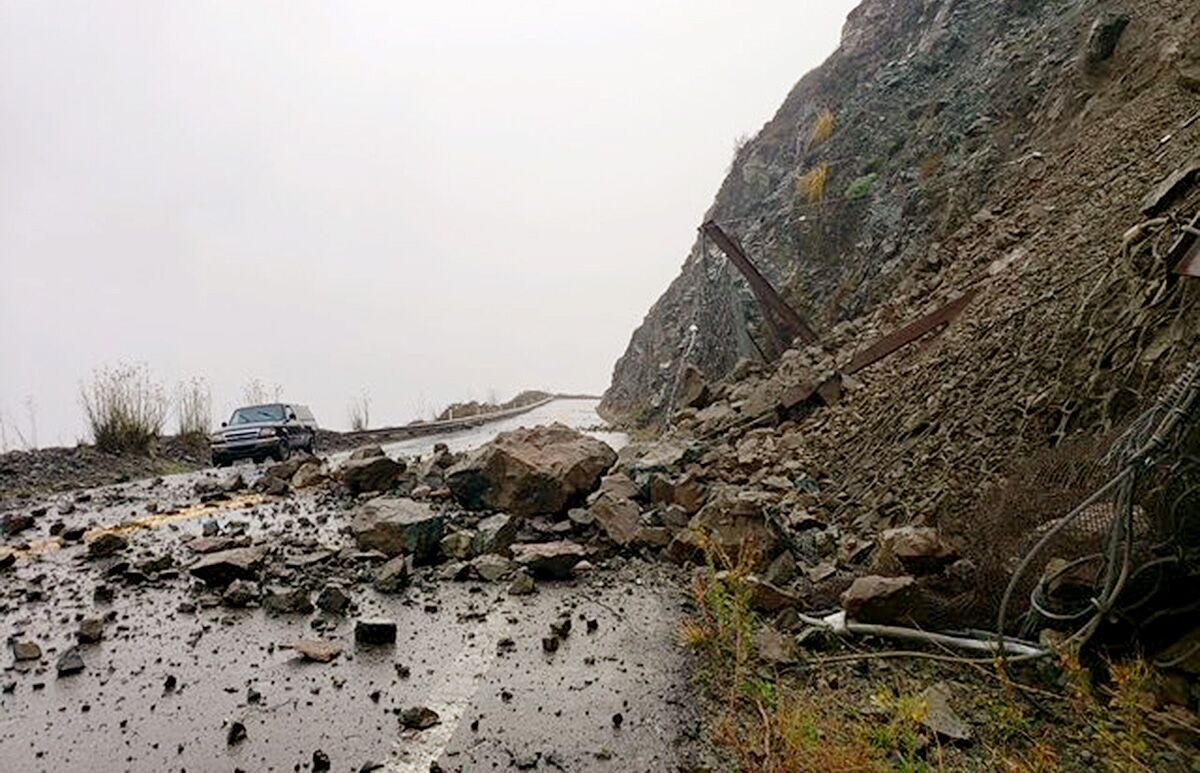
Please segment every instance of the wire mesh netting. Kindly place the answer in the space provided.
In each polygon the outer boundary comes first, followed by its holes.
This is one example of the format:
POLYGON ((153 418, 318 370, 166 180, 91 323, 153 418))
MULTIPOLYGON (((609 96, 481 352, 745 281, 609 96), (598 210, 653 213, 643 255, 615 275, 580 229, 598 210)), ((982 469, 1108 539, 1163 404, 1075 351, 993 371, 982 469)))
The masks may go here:
POLYGON ((1200 605, 1186 590, 1200 575, 1200 422, 1196 422, 1200 398, 1200 366, 1190 365, 1150 410, 1128 423, 1124 429, 1101 436, 1073 438, 1033 456, 979 510, 964 543, 964 554, 976 565, 977 577, 971 591, 943 601, 947 618, 1030 638, 1046 628, 1062 632, 1066 641, 1085 642, 1105 623, 1125 634, 1150 635, 1155 627, 1171 627, 1200 605))

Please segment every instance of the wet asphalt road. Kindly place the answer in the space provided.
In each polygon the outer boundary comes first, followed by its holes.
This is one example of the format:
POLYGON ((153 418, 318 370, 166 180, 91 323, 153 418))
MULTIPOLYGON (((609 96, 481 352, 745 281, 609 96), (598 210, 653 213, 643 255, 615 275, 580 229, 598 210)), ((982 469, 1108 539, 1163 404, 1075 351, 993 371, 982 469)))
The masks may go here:
MULTIPOLYGON (((422 568, 405 594, 382 596, 363 584, 348 584, 358 610, 343 617, 325 613, 277 615, 215 605, 193 591, 186 573, 161 572, 138 586, 104 576, 115 561, 87 561, 85 547, 31 541, 33 549, 0 577, 0 638, 38 642, 43 654, 37 661, 16 662, 5 647, 0 684, 0 771, 311 771, 314 752, 327 754, 333 771, 358 771, 371 762, 393 771, 529 769, 639 771, 674 770, 691 762, 698 728, 685 657, 678 644, 679 617, 686 602, 679 576, 656 564, 616 558, 574 581, 539 584, 534 596, 508 596, 507 584, 442 580, 439 567, 422 568), (101 642, 80 646, 86 668, 78 674, 57 678, 54 661, 73 644, 79 618, 100 614, 110 619, 101 642), (375 616, 395 619, 400 633, 394 646, 355 645, 352 621, 375 616), (298 639, 332 640, 343 648, 341 656, 326 664, 303 661, 291 647, 298 639), (441 723, 423 730, 402 730, 397 713, 411 706, 426 706, 440 714, 441 723), (542 649, 551 623, 571 618, 571 632, 551 654, 542 649), (230 747, 226 736, 233 721, 246 726, 246 740, 230 747), (111 602, 94 598, 98 584, 113 590, 111 602)), ((168 553, 187 560, 181 545, 212 521, 225 533, 242 523, 249 535, 278 542, 287 558, 278 569, 280 583, 353 572, 336 552, 349 544, 341 530, 347 515, 312 493, 275 501, 247 494, 209 506, 197 506, 190 488, 209 471, 101 489, 62 520, 68 525, 141 523, 122 532, 132 543, 122 556, 132 564, 168 553)), ((517 423, 531 424, 558 419, 579 426, 595 422, 589 403, 548 405, 517 423)), ((476 428, 469 439, 444 436, 423 440, 469 448, 491 435, 476 428)), ((419 441, 407 441, 390 453, 420 453, 419 441)))

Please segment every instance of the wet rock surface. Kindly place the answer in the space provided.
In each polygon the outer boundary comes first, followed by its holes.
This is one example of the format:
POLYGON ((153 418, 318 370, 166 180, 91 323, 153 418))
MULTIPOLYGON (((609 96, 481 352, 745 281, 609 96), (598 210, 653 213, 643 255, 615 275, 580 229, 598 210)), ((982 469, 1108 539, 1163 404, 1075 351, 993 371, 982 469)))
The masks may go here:
POLYGON ((274 497, 253 491, 257 467, 240 467, 247 486, 202 503, 194 485, 205 480, 220 486, 229 474, 193 473, 93 490, 76 511, 57 515, 65 524, 54 537, 37 524, 4 549, 13 557, 0 590, 0 636, 12 640, 0 702, 0 756, 6 769, 71 771, 188 769, 473 770, 530 763, 567 769, 674 769, 686 763, 699 732, 686 660, 676 641, 686 578, 672 567, 617 553, 594 527, 580 527, 562 513, 533 526, 508 513, 475 513, 417 503, 449 530, 473 532, 469 562, 442 557, 439 541, 404 534, 396 557, 360 544, 352 525, 362 507, 336 478, 274 497), (119 523, 122 544, 94 556, 89 548, 119 523), (377 586, 385 567, 393 578, 383 593, 377 586), (68 542, 62 534, 80 528, 83 542, 68 542), (554 639, 555 652, 544 651, 542 638, 554 639), (583 545, 601 539, 598 552, 583 545))
POLYGON ((555 425, 503 433, 448 472, 447 483, 459 502, 469 508, 489 508, 519 515, 551 514, 563 511, 570 502, 592 492, 601 476, 616 462, 616 453, 604 443, 563 425, 555 425))
POLYGON ((355 511, 351 528, 358 546, 364 550, 376 550, 387 556, 396 556, 406 552, 419 560, 430 559, 437 554, 444 531, 445 518, 432 509, 430 505, 407 498, 395 497, 379 497, 366 503, 355 511))

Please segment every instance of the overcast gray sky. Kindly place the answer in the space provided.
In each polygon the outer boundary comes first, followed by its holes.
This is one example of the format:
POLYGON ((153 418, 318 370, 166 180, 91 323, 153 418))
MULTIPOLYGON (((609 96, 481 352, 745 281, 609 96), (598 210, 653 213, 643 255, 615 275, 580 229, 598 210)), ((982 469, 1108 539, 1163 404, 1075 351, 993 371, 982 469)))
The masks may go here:
POLYGON ((376 422, 406 422, 422 407, 528 388, 601 392, 633 329, 676 272, 729 163, 737 135, 757 132, 799 77, 833 51, 852 0, 574 0, 303 2, 297 0, 140 2, 0 0, 0 416, 29 432, 24 400, 33 396, 41 445, 72 443, 84 434, 77 392, 94 367, 119 361, 146 363, 166 386, 196 375, 210 382, 217 414, 232 408, 249 377, 284 386, 287 399, 309 403, 325 425, 345 427, 349 397, 367 389, 376 422))

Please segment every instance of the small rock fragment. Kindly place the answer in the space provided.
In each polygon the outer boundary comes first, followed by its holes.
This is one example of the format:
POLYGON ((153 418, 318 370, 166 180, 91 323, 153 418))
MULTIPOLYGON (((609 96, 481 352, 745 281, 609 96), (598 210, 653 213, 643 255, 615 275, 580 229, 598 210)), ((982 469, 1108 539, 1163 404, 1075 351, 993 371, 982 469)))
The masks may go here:
POLYGON ((236 745, 245 740, 247 736, 246 727, 241 721, 234 721, 230 723, 227 733, 227 745, 232 746, 236 745))
POLYGON ((332 642, 321 640, 301 640, 294 645, 294 650, 302 655, 304 659, 322 663, 328 663, 341 654, 342 648, 338 645, 332 642))
POLYGON ((57 675, 60 677, 72 675, 84 670, 85 664, 77 647, 72 647, 64 652, 59 658, 56 664, 57 675))
POLYGON ((15 535, 30 528, 34 525, 34 519, 31 515, 23 513, 8 513, 0 521, 0 531, 9 536, 15 535))
POLYGON ((586 557, 587 551, 580 545, 569 540, 543 543, 517 545, 512 548, 514 560, 536 576, 552 579, 569 579, 572 568, 586 557))
POLYGON ((374 578, 374 586, 380 593, 391 594, 398 593, 408 585, 409 578, 407 558, 403 555, 399 555, 385 562, 376 572, 374 578))
POLYGON ((469 559, 472 554, 472 547, 476 534, 469 530, 463 530, 446 534, 440 541, 441 553, 448 558, 463 560, 469 559))
POLYGON ((440 716, 430 708, 422 706, 417 706, 405 709, 401 712, 400 719, 401 723, 405 728, 421 730, 434 726, 440 722, 440 716))
POLYGON ((535 590, 535 584, 532 576, 523 571, 518 573, 508 588, 508 594, 516 596, 532 594, 535 590))
POLYGON ((81 621, 76 634, 78 641, 82 643, 94 643, 98 642, 102 639, 105 627, 105 622, 102 618, 96 617, 87 617, 81 621))
POLYGON ((864 623, 899 623, 913 618, 920 596, 920 591, 913 577, 893 577, 868 576, 856 578, 850 587, 842 596, 842 603, 850 619, 864 623))
POLYGON ((318 608, 331 614, 343 614, 351 603, 351 598, 339 583, 327 583, 322 589, 317 598, 316 604, 318 608))
POLYGON ((503 556, 495 554, 484 554, 471 561, 471 566, 481 579, 491 582, 495 581, 512 571, 513 562, 503 556))
POLYGON ((472 548, 473 552, 478 555, 493 553, 505 553, 514 542, 520 525, 518 519, 502 513, 498 513, 481 520, 476 527, 472 548))
POLYGON ((355 638, 357 642, 365 644, 387 644, 396 642, 397 624, 392 620, 376 618, 377 619, 361 619, 355 622, 355 638))
POLYGON ((37 660, 41 658, 42 654, 40 647, 37 643, 30 641, 15 641, 11 644, 14 660, 21 661, 37 660))
POLYGON ((189 572, 211 586, 225 586, 236 579, 254 580, 258 569, 265 557, 265 550, 260 547, 245 547, 221 551, 209 554, 189 568, 189 572))
POLYGON ((406 468, 406 464, 391 459, 382 454, 348 459, 337 471, 337 477, 346 487, 352 495, 368 492, 386 491, 394 485, 406 468))
POLYGON ((312 612, 314 608, 307 590, 300 588, 271 587, 266 589, 262 601, 265 609, 280 614, 307 614, 312 612))
POLYGON ((938 682, 927 688, 921 696, 927 708, 921 723, 931 731, 944 738, 954 741, 969 741, 972 736, 971 728, 950 706, 951 694, 949 685, 944 682, 938 682))
POLYGON ((259 590, 255 583, 245 580, 234 580, 221 595, 222 603, 229 607, 238 608, 245 607, 258 600, 259 590))
POLYGON ((113 532, 104 532, 88 544, 88 557, 93 558, 102 558, 109 557, 125 549, 128 545, 128 541, 122 536, 113 532))

